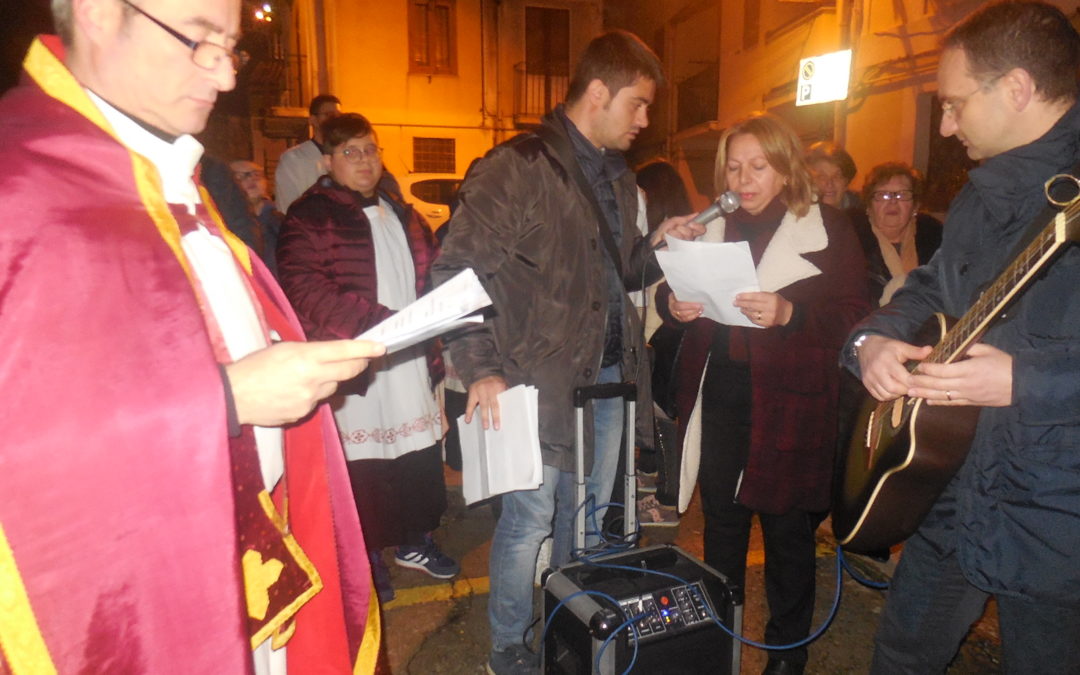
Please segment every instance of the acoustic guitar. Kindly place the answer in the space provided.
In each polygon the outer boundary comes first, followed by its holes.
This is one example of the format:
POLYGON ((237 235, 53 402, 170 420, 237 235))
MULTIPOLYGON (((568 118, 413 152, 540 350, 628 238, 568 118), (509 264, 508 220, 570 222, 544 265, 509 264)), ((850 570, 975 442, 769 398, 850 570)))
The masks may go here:
MULTIPOLYGON (((904 396, 884 403, 869 399, 860 412, 847 452, 840 458, 833 502, 832 523, 837 543, 852 551, 877 551, 891 546, 911 536, 966 458, 979 416, 979 407, 928 406, 926 400, 904 396)), ((1045 182, 1046 198, 1062 208, 957 322, 937 313, 924 325, 912 344, 937 344, 925 360, 907 365, 910 372, 918 372, 921 363, 949 363, 959 360, 1005 310, 1069 242, 1080 238, 1080 204, 1076 193, 1080 180, 1062 173, 1045 182), (1069 189, 1069 200, 1054 198, 1064 188, 1069 189)))

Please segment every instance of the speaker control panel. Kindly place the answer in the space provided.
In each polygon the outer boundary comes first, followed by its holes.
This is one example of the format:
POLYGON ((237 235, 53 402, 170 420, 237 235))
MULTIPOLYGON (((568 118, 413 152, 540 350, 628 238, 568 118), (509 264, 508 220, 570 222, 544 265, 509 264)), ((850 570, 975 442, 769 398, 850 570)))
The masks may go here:
MULTIPOLYGON (((695 582, 685 586, 677 586, 643 595, 620 600, 619 605, 627 618, 642 616, 636 623, 637 632, 643 641, 649 638, 681 631, 712 621, 710 615, 712 611, 708 598, 700 582, 695 582)), ((627 631, 633 636, 633 632, 628 626, 627 631)))

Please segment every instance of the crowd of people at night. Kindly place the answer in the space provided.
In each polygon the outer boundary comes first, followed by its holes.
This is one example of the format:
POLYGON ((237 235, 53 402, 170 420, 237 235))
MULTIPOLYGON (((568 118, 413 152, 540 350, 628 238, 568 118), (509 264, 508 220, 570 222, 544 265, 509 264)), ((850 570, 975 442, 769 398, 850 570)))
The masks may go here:
MULTIPOLYGON (((944 215, 921 212, 927 182, 909 157, 881 163, 862 174, 845 148, 826 140, 808 144, 776 114, 748 111, 720 133, 713 168, 713 195, 737 194, 738 207, 699 222, 688 195, 686 166, 655 156, 634 170, 627 156, 666 82, 665 66, 645 41, 621 29, 595 36, 577 58, 565 97, 532 129, 497 145, 470 165, 448 222, 434 233, 385 166, 376 127, 328 93, 309 102, 311 136, 279 157, 273 179, 249 157, 211 159, 198 141, 218 95, 237 84, 240 0, 51 0, 56 35, 40 35, 27 51, 21 83, 0 98, 0 322, 3 444, 0 448, 0 673, 389 673, 380 605, 395 599, 389 563, 447 581, 461 574, 440 527, 448 507, 445 464, 460 468, 462 450, 445 448, 455 411, 489 429, 504 424, 498 396, 518 384, 537 387, 541 486, 498 495, 488 568, 489 674, 541 673, 535 597, 538 556, 555 569, 577 561, 573 391, 595 384, 634 383, 637 420, 628 420, 620 397, 585 404, 585 488, 597 522, 612 499, 627 425, 637 428, 640 501, 628 504, 643 527, 676 525, 697 490, 704 519, 704 562, 734 586, 745 587, 751 529, 758 522, 764 547, 766 675, 791 675, 813 668, 807 644, 815 603, 817 530, 830 515, 837 471, 866 400, 979 411, 968 452, 901 549, 875 639, 871 673, 943 673, 990 598, 996 602, 1006 674, 1080 673, 1080 252, 1069 244, 1080 163, 1080 35, 1060 9, 1041 1, 1003 0, 981 6, 943 35, 937 74, 941 136, 957 138, 977 164, 944 215), (733 295, 740 325, 721 324, 666 283, 655 253, 673 240, 744 243, 761 289, 733 295), (492 303, 480 322, 396 352, 356 337, 468 268, 474 271, 492 303), (1038 236, 1057 257, 1032 269, 951 359, 921 342, 920 328, 938 314, 963 317, 1038 236)), ((589 530, 584 550, 602 553, 605 533, 589 530)))

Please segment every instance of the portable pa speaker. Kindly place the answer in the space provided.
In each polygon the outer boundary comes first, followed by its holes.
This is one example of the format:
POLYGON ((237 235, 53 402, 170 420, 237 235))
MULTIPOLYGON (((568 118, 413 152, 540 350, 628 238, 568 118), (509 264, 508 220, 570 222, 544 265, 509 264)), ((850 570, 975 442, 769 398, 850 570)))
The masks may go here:
POLYGON ((573 563, 547 575, 544 584, 545 621, 551 621, 543 641, 545 674, 554 675, 618 675, 633 663, 631 672, 646 675, 738 675, 740 668, 740 646, 711 617, 716 617, 735 634, 741 633, 743 602, 742 589, 731 585, 721 574, 673 545, 660 545, 602 557, 594 562, 573 563), (604 641, 625 621, 636 616, 643 616, 637 621, 638 637, 627 626, 601 650, 604 641), (609 600, 582 591, 602 592, 619 604, 616 608, 609 600))

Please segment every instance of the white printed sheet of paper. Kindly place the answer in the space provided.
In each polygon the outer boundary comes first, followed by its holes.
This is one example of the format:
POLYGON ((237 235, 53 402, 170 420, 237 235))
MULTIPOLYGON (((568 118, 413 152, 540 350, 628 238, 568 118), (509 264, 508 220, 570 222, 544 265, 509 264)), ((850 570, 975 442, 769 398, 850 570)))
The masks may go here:
POLYGON ((483 316, 474 313, 490 305, 491 301, 472 269, 465 269, 447 281, 356 338, 385 344, 388 354, 468 324, 483 322, 483 316))
POLYGON ((747 242, 708 242, 688 241, 667 237, 667 250, 657 251, 656 256, 668 283, 678 300, 703 304, 703 316, 723 324, 758 328, 733 303, 735 294, 760 290, 755 268, 747 242))
POLYGON ((498 494, 519 490, 537 489, 543 481, 543 469, 538 430, 538 390, 533 386, 519 385, 506 390, 498 395, 500 414, 500 429, 483 429, 478 408, 474 414, 471 423, 466 424, 462 415, 457 420, 462 457, 463 495, 468 505, 498 494))

